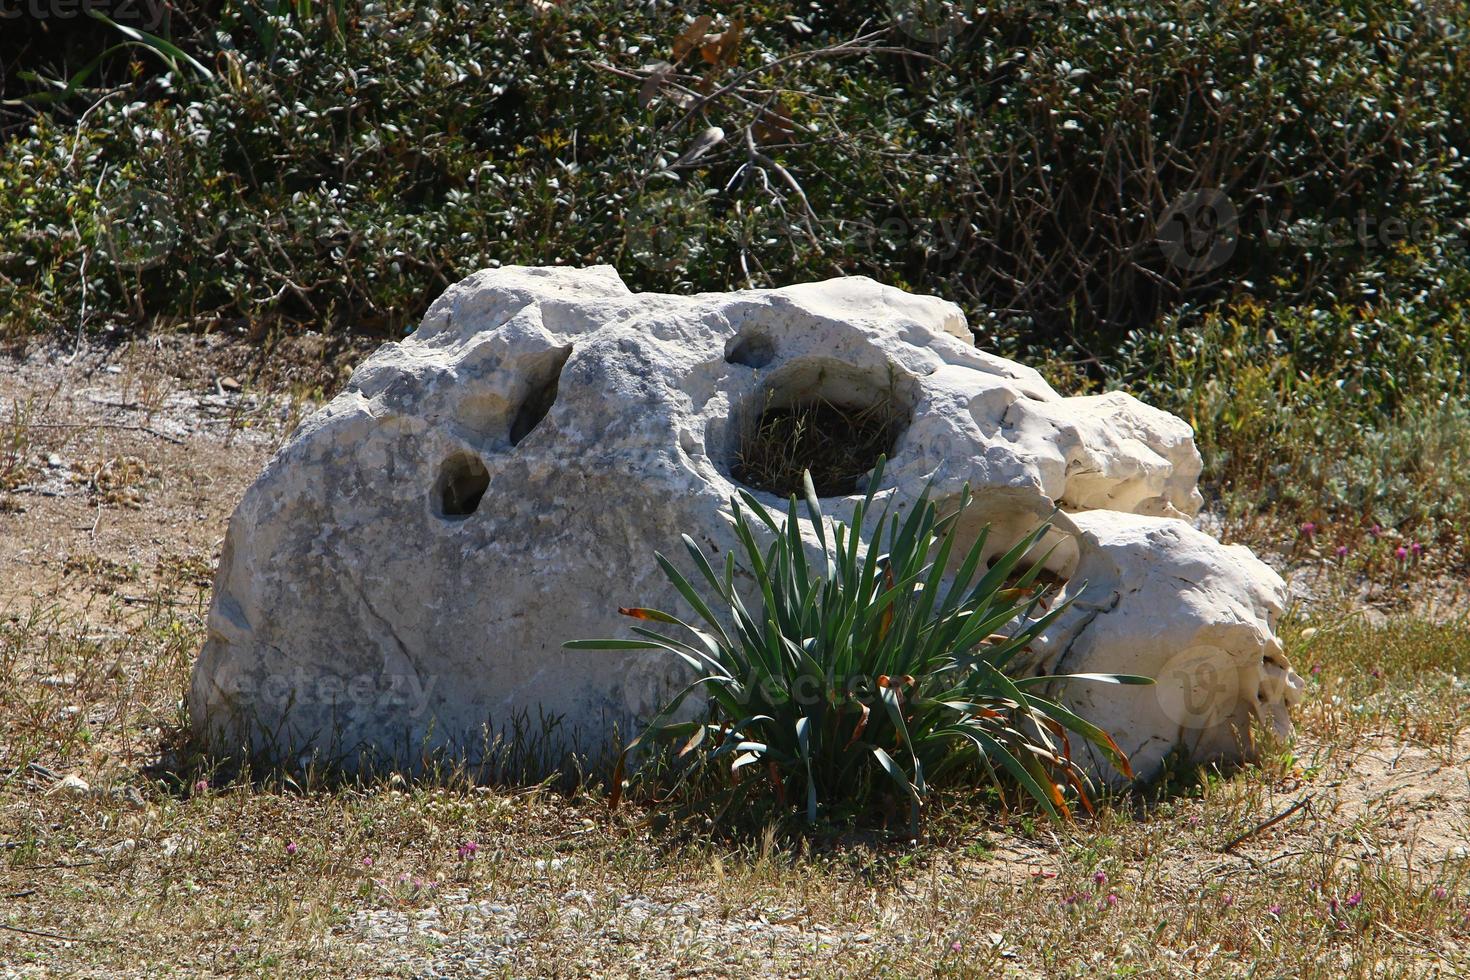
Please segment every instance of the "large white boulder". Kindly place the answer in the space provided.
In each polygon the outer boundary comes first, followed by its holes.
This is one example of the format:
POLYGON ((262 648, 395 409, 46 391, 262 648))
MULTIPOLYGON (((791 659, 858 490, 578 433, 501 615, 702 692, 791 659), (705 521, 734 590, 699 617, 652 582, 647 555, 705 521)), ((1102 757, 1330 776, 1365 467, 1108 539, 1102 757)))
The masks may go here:
MULTIPOLYGON (((1128 671, 1162 678, 1154 689, 1078 684, 1058 693, 1110 729, 1146 778, 1175 747, 1199 758, 1236 759, 1251 754, 1251 716, 1287 731, 1286 708, 1300 689, 1272 632, 1285 595, 1282 581, 1242 548, 1225 547, 1186 523, 1198 511, 1200 462, 1188 424, 1120 393, 1063 399, 1033 369, 975 349, 957 306, 855 277, 767 290, 684 296, 631 293, 610 267, 508 268, 478 273, 447 290, 406 341, 386 345, 358 368, 346 390, 302 425, 244 496, 230 523, 189 703, 196 731, 217 749, 263 753, 283 760, 415 766, 439 751, 480 763, 496 738, 520 724, 519 739, 551 764, 570 748, 594 753, 647 719, 676 677, 658 654, 566 652, 565 639, 625 634, 619 605, 683 608, 651 558, 656 549, 675 555, 682 531, 719 556, 737 545, 727 515, 742 439, 768 411, 825 400, 849 410, 874 408, 894 420, 881 493, 901 510, 925 490, 948 501, 968 482, 978 496, 959 534, 990 524, 996 551, 1017 540, 1060 506, 1051 564, 1081 596, 1035 646, 1031 671, 1128 671)), ((858 480, 823 502, 831 515, 848 516, 858 480)))

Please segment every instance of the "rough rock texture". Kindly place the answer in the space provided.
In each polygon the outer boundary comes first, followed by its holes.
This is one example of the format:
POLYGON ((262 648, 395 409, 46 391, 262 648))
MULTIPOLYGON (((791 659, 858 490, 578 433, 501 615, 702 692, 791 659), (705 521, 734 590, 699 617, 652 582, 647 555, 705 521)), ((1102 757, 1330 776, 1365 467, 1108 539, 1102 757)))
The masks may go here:
MULTIPOLYGON (((1153 687, 1076 684, 1058 690, 1074 711, 1115 734, 1140 776, 1153 776, 1176 748, 1195 761, 1232 761, 1249 755, 1252 717, 1280 738, 1292 733, 1288 708, 1299 700, 1303 683, 1292 671, 1271 626, 1284 607, 1284 587, 1279 577, 1242 546, 1225 546, 1180 520, 1095 510, 1064 515, 1076 535, 1077 556, 1066 569, 1072 603, 1038 642, 1032 672, 1039 674, 1108 672, 1138 674, 1157 678, 1153 687)), ((1088 744, 1095 771, 1110 773, 1110 769, 1088 744)))
MULTIPOLYGON (((684 530, 718 554, 735 545, 726 514, 739 441, 767 409, 823 399, 852 409, 883 405, 899 419, 882 490, 901 509, 931 483, 938 498, 956 497, 967 481, 978 494, 960 534, 992 522, 998 552, 1060 506, 1050 563, 1082 596, 1036 645, 1034 671, 1127 671, 1161 677, 1155 689, 1075 684, 1060 691, 1115 735, 1146 777, 1176 745, 1201 758, 1248 755, 1252 713, 1280 731, 1300 687, 1272 633, 1285 594, 1281 579, 1242 548, 1223 546, 1186 523, 1198 511, 1200 462, 1188 424, 1119 393, 1063 399, 1032 369, 975 349, 957 306, 855 278, 766 290, 687 296, 631 293, 610 267, 586 269, 512 268, 481 272, 447 290, 410 338, 379 350, 354 373, 347 390, 305 423, 244 496, 231 522, 189 704, 197 731, 222 749, 415 766, 432 749, 483 759, 486 742, 521 718, 561 720, 538 747, 551 760, 571 746, 592 752, 649 715, 671 682, 669 661, 654 654, 565 652, 564 639, 623 634, 618 605, 683 606, 651 561, 655 549, 673 553, 684 530)), ((852 500, 827 500, 829 513, 846 518, 852 500)))

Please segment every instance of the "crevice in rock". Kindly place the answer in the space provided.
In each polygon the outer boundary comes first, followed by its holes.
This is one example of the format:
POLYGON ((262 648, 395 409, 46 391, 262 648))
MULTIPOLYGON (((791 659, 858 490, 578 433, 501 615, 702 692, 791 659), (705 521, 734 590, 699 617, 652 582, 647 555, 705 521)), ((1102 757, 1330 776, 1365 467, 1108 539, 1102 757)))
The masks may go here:
POLYGON ((512 446, 518 445, 531 433, 548 414, 557 397, 561 373, 574 348, 569 345, 551 352, 555 355, 539 377, 533 378, 531 388, 513 417, 509 434, 509 438, 512 446))
POLYGON ((1092 609, 1076 624, 1062 649, 1052 658, 1049 665, 1044 662, 1038 663, 1035 676, 1046 676, 1066 673, 1064 666, 1072 651, 1073 647, 1098 616, 1111 612, 1119 605, 1122 596, 1115 591, 1106 605, 1101 605, 1092 609))
POLYGON ((392 639, 408 668, 412 670, 416 682, 422 690, 422 675, 417 662, 410 652, 408 647, 390 620, 379 613, 367 596, 366 590, 361 582, 353 581, 353 585, 357 595, 363 606, 370 615, 392 639))
POLYGON ((893 376, 883 377, 842 364, 821 362, 790 364, 767 382, 740 410, 726 469, 732 479, 747 486, 781 496, 803 493, 802 471, 810 471, 818 497, 842 497, 863 491, 864 478, 884 455, 891 459, 912 415, 911 400, 901 394, 893 376))

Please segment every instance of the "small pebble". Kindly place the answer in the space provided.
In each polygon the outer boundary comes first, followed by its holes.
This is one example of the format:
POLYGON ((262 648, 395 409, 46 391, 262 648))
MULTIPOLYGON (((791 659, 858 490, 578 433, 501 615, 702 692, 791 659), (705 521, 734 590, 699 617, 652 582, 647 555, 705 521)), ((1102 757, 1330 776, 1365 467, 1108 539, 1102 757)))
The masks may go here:
POLYGON ((145 799, 137 788, 132 786, 113 787, 108 793, 109 798, 117 802, 125 804, 135 809, 144 809, 147 805, 145 799))
POLYGON ((126 838, 111 845, 95 848, 93 852, 106 858, 117 859, 126 855, 137 848, 137 841, 133 838, 126 838))

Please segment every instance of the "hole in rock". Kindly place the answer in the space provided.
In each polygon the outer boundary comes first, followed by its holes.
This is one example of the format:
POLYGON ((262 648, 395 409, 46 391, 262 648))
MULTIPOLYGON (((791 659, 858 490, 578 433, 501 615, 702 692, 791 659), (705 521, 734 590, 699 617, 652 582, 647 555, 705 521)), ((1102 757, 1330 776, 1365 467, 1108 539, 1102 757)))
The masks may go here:
POLYGON ((561 373, 572 352, 572 347, 568 346, 548 352, 552 355, 547 364, 540 370, 533 373, 530 390, 513 417, 509 435, 512 446, 517 445, 536 428, 549 412, 557 397, 561 373))
POLYGON ((488 487, 489 475, 483 463, 478 457, 465 453, 460 453, 451 457, 442 465, 435 489, 434 496, 439 516, 447 518, 465 518, 476 511, 488 487))
MULTIPOLYGON (((992 568, 1000 558, 1047 520, 1047 516, 1026 493, 989 489, 976 492, 965 512, 961 514, 952 529, 954 540, 946 571, 955 572, 983 533, 985 540, 982 552, 982 560, 986 569, 992 568)), ((1074 577, 1081 558, 1078 538, 1064 527, 1052 522, 1050 527, 1021 559, 1010 575, 1011 585, 1037 564, 1042 564, 1035 581, 1046 587, 1061 587, 1074 577)))
MULTIPOLYGON (((1048 562, 1033 577, 1033 588, 1059 588, 1065 586, 1071 577, 1056 570, 1048 562)), ((1031 552, 1014 566, 1006 584, 1013 585, 1032 572, 1035 566, 1035 561, 1029 560, 1035 552, 1031 552)), ((999 554, 986 559, 986 569, 993 568, 999 559, 999 554)))
POLYGON ((758 369, 766 367, 775 358, 775 347, 773 341, 763 333, 752 333, 736 337, 727 348, 725 359, 727 363, 758 369))
POLYGON ((738 435, 729 475, 748 486, 783 496, 803 493, 802 472, 810 469, 817 494, 822 497, 840 497, 862 492, 864 476, 875 466, 880 456, 891 457, 910 415, 891 385, 878 386, 853 369, 799 366, 770 384, 738 435))

